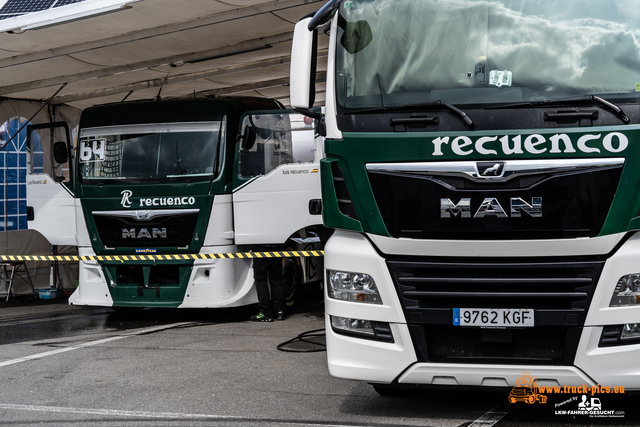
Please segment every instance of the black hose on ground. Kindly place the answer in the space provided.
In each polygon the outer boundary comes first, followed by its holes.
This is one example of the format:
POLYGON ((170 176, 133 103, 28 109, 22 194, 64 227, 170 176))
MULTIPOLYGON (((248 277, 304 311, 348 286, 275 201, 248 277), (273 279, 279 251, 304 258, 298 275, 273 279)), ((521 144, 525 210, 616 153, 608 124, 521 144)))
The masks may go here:
POLYGON ((277 350, 285 352, 303 353, 318 352, 326 351, 326 344, 321 343, 309 340, 309 338, 316 338, 325 336, 324 328, 303 332, 294 338, 289 340, 282 343, 277 346, 277 350), (297 349, 286 348, 284 347, 295 342, 303 342, 317 346, 322 347, 315 349, 297 349))

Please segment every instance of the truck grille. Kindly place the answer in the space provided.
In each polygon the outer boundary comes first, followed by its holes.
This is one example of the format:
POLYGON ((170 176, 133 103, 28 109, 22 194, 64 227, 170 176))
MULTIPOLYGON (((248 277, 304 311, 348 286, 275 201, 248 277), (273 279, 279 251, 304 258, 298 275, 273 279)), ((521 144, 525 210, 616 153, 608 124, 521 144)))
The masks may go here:
POLYGON ((464 260, 441 262, 429 260, 388 260, 388 265, 404 310, 419 358, 423 361, 457 363, 531 363, 572 364, 582 328, 604 261, 598 260, 569 260, 561 262, 545 262, 525 260, 488 260, 482 263, 464 260), (489 329, 453 326, 453 308, 478 308, 535 309, 534 327, 526 328, 489 329))
POLYGON ((188 247, 192 241, 199 213, 198 209, 187 209, 177 210, 135 211, 102 211, 92 213, 102 243, 105 248, 126 247, 188 247))
MULTIPOLYGON (((367 172, 377 205, 387 230, 392 237, 401 238, 465 240, 524 240, 594 237, 600 233, 616 192, 624 163, 623 159, 595 159, 592 165, 580 166, 578 160, 572 169, 544 160, 531 164, 527 170, 515 172, 509 178, 491 179, 472 178, 462 171, 455 172, 455 167, 475 170, 480 162, 438 162, 410 164, 394 163, 367 164, 367 172), (537 199, 540 207, 539 216, 520 211, 517 203, 535 204, 537 199), (466 213, 461 213, 460 204, 468 204, 466 213), (483 209, 483 205, 490 202, 491 210, 483 209)), ((496 162, 495 166, 513 167, 510 162, 496 162)))

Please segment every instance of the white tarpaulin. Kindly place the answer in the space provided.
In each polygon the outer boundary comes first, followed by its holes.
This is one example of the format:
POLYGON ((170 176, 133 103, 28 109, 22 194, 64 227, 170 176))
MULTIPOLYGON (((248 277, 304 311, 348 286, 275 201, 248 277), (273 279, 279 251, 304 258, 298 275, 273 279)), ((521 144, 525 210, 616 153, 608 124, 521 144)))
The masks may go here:
MULTIPOLYGON (((301 17, 320 8, 325 0, 148 0, 124 2, 120 0, 83 0, 37 12, 12 16, 0 7, 0 96, 36 100, 47 99, 65 83, 69 84, 53 99, 53 104, 66 104, 80 108, 102 103, 130 100, 213 94, 238 94, 273 97, 288 105, 289 58, 294 25, 301 17), (78 20, 64 22, 64 13, 78 20)), ((318 67, 317 101, 324 103, 324 77, 328 37, 319 33, 320 59, 318 67)), ((29 2, 25 0, 0 0, 0 5, 7 1, 29 2)))
MULTIPOLYGON (((324 0, 62 0, 35 2, 28 0, 0 0, 0 146, 29 118, 32 125, 66 120, 72 130, 77 126, 81 111, 92 105, 114 102, 191 96, 240 95, 272 97, 287 105, 291 42, 295 23, 303 16, 322 7, 324 0), (41 111, 34 115, 58 90, 57 94, 41 111)), ((0 231, 0 253, 18 255, 49 254, 51 249, 39 234, 28 231, 0 231)), ((52 168, 52 143, 64 137, 58 129, 53 136, 49 130, 38 130, 37 135, 42 147, 42 170, 58 177, 66 174, 63 167, 52 168)), ((328 37, 320 32, 319 42, 320 56, 317 78, 317 104, 323 104, 328 37)), ((13 172, 3 165, 4 180, 2 230, 17 222, 8 217, 9 206, 7 180, 13 172)), ((29 264, 37 280, 36 287, 49 287, 49 263, 33 265, 29 264)), ((74 286, 74 273, 65 267, 66 281, 65 287, 74 286)), ((15 292, 30 292, 30 287, 16 282, 15 292)), ((35 154, 31 153, 28 168, 33 169, 35 154)), ((26 215, 21 215, 20 221, 26 224, 26 215)), ((24 173, 16 168, 16 174, 24 173)))

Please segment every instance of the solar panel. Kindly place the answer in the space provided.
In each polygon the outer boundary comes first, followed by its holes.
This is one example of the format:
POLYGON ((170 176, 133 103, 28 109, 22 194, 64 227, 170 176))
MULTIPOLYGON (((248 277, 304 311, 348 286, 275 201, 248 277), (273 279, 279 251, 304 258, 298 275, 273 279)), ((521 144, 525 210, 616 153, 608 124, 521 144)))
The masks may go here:
POLYGON ((53 7, 56 8, 58 7, 67 5, 81 2, 86 0, 60 0, 56 3, 55 3, 53 7))
POLYGON ((8 0, 0 9, 0 20, 6 19, 30 13, 43 11, 58 7, 81 2, 86 0, 8 0))

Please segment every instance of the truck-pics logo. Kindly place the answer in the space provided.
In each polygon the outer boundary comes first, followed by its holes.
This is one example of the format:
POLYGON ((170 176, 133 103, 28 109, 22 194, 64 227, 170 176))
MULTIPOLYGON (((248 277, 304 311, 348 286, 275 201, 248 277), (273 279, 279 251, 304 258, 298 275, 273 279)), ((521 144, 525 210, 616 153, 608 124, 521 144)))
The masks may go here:
MULTIPOLYGON (((537 155, 548 153, 573 153, 580 152, 589 154, 606 152, 613 153, 619 153, 625 150, 629 144, 627 136, 619 132, 612 132, 605 135, 601 134, 590 134, 582 135, 575 142, 568 134, 558 134, 548 137, 538 134, 530 135, 523 139, 522 134, 511 137, 507 135, 501 137, 495 136, 478 137, 474 142, 469 136, 449 137, 438 137, 431 141, 434 148, 432 156, 443 156, 446 150, 457 156, 466 156, 476 153, 482 155, 502 155, 506 156, 519 155, 526 153, 537 155)), ((481 171, 481 176, 490 176, 481 171)))
MULTIPOLYGON (((517 218, 521 217, 523 212, 533 218, 542 218, 542 197, 533 197, 530 205, 521 198, 510 198, 510 217, 517 218)), ((452 202, 449 198, 441 198, 440 207, 440 218, 446 218, 457 217, 458 215, 462 218, 471 218, 471 198, 462 198, 457 204, 452 202)), ((509 216, 496 198, 485 198, 480 205, 473 217, 476 218, 483 218, 490 216, 501 218, 505 218, 509 216)))
MULTIPOLYGON (((139 202, 139 206, 186 206, 195 205, 195 197, 155 197, 153 198, 140 198, 139 202)), ((122 194, 121 205, 126 208, 130 208, 132 205, 130 198, 133 194, 131 190, 124 190, 120 193, 122 194)))
POLYGON ((540 393, 537 383, 537 379, 530 374, 525 372, 523 375, 516 378, 515 384, 510 393, 508 399, 510 403, 515 403, 519 401, 525 402, 529 404, 533 404, 537 402, 544 405, 547 401, 547 396, 540 393))

